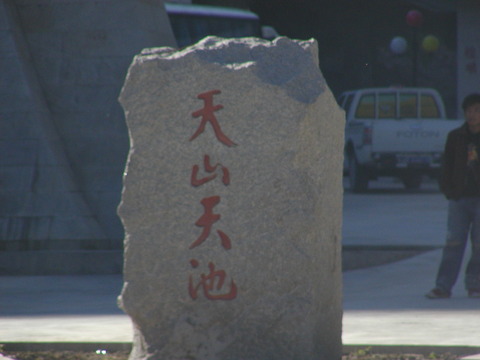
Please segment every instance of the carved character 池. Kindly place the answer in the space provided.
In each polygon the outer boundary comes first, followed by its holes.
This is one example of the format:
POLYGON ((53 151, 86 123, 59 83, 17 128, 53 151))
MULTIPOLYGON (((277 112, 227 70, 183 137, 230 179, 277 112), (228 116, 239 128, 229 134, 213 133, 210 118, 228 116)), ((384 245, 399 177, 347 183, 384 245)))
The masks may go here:
MULTIPOLYGON (((224 285, 225 285, 226 273, 224 270, 215 270, 215 265, 210 261, 208 265, 209 269, 209 274, 200 274, 200 280, 195 286, 193 283, 193 279, 191 274, 189 280, 189 294, 193 300, 198 299, 198 292, 200 288, 203 289, 204 296, 209 300, 231 300, 236 298, 237 294, 237 287, 233 279, 231 280, 230 284, 229 291, 225 293, 215 293, 223 291, 224 285)), ((193 259, 189 262, 193 268, 197 268, 199 264, 197 260, 193 259)))

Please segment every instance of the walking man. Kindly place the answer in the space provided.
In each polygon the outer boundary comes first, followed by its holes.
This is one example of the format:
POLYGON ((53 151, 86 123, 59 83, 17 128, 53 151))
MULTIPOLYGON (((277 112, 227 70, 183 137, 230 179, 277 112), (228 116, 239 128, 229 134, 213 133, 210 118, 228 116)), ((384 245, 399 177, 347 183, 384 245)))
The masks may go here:
POLYGON ((437 275, 435 288, 425 295, 430 299, 438 299, 449 298, 453 287, 458 277, 467 242, 470 234, 472 253, 466 268, 465 285, 469 298, 480 298, 480 162, 478 154, 480 153, 480 94, 470 94, 463 100, 462 107, 466 121, 462 126, 451 131, 448 135, 445 147, 443 170, 441 182, 441 190, 449 201, 448 206, 447 235, 441 261, 437 275))

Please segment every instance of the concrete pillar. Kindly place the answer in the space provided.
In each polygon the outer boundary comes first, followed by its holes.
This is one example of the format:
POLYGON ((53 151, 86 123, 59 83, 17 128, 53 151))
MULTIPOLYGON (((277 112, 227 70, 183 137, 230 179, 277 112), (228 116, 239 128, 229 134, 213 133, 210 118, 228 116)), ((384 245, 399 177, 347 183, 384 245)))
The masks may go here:
POLYGON ((480 93, 480 1, 476 0, 459 0, 457 7, 457 78, 458 84, 457 89, 458 117, 463 117, 463 112, 461 108, 461 104, 465 96, 471 93, 476 92, 480 93))

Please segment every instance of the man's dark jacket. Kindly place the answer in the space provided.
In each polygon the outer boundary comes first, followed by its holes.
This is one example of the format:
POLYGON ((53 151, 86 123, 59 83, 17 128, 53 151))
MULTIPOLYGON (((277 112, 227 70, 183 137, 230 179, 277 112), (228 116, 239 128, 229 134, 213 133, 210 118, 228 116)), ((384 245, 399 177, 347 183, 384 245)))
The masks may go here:
MULTIPOLYGON (((467 163, 468 159, 467 158, 469 139, 470 138, 466 122, 460 127, 453 130, 448 134, 444 153, 442 175, 440 185, 441 190, 447 198, 455 200, 461 198, 464 194, 466 188, 468 167, 467 163)), ((473 169, 477 185, 480 185, 480 163, 476 161, 473 169)))

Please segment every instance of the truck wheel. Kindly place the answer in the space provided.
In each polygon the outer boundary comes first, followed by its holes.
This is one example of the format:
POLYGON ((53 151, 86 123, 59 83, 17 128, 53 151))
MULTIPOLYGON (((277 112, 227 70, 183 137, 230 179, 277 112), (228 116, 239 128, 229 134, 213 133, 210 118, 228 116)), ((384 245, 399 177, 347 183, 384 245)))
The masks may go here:
POLYGON ((420 188, 422 181, 422 175, 418 174, 413 174, 405 176, 401 179, 403 183, 405 188, 411 190, 420 188))
POLYGON ((360 165, 359 165, 357 160, 354 154, 349 156, 349 180, 350 190, 355 193, 363 192, 368 189, 368 178, 365 169, 360 165))

